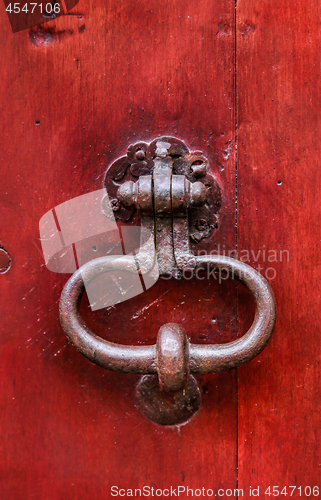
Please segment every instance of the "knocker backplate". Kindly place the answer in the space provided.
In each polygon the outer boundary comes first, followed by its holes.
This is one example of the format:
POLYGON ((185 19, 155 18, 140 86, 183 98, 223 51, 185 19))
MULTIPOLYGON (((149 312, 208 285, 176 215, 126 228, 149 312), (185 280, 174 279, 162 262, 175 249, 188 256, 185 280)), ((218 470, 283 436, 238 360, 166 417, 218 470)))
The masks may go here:
POLYGON ((129 146, 126 155, 118 159, 108 168, 105 179, 105 185, 109 198, 109 202, 116 220, 127 222, 131 221, 137 223, 139 219, 135 208, 126 208, 120 204, 117 198, 117 191, 124 182, 131 181, 136 182, 140 176, 151 175, 154 167, 154 161, 157 155, 157 143, 163 142, 169 144, 169 155, 173 161, 173 175, 183 175, 191 182, 202 181, 206 187, 209 194, 205 206, 189 209, 189 228, 191 247, 205 238, 211 238, 219 223, 219 213, 222 202, 221 190, 217 181, 210 173, 210 167, 208 159, 199 151, 190 151, 183 141, 172 137, 159 137, 150 143, 138 142, 129 146))

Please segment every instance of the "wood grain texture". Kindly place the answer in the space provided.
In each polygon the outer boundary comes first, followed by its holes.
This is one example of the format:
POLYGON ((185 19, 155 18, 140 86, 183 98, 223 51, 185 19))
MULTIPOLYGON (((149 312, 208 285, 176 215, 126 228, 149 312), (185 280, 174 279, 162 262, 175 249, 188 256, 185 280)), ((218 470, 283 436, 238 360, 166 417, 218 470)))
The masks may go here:
MULTIPOLYGON (((250 264, 257 268, 260 264, 262 274, 267 273, 276 296, 278 311, 277 324, 269 345, 259 357, 239 370, 239 440, 239 488, 260 487, 261 492, 269 486, 303 486, 301 497, 306 498, 303 487, 319 485, 321 464, 320 447, 320 300, 321 292, 319 272, 320 214, 321 179, 320 174, 321 139, 320 112, 320 5, 318 1, 306 2, 301 0, 257 3, 251 0, 239 0, 237 5, 238 175, 238 249, 254 251, 250 264)), ((292 496, 299 498, 299 489, 292 496)))
MULTIPOLYGON (((220 3, 204 0, 201 10, 195 1, 109 0, 85 1, 81 0, 71 16, 63 16, 41 29, 13 34, 2 4, 1 29, 1 86, 0 90, 1 122, 1 243, 12 256, 12 269, 0 277, 1 295, 1 326, 0 433, 0 500, 30 499, 39 500, 110 498, 110 487, 115 484, 129 489, 148 485, 160 488, 179 485, 216 488, 236 485, 236 372, 199 378, 203 394, 203 407, 192 423, 180 428, 161 428, 146 420, 135 406, 135 377, 112 373, 93 365, 67 343, 58 321, 58 301, 66 277, 46 270, 41 252, 38 225, 41 217, 58 204, 102 187, 107 165, 126 152, 128 144, 141 140, 149 141, 161 135, 172 135, 183 139, 191 149, 203 150, 223 189, 224 203, 216 244, 233 249, 235 245, 234 102, 234 2, 224 0, 220 3)), ((155 342, 157 330, 165 322, 180 321, 193 341, 214 342, 236 338, 235 288, 233 284, 169 283, 161 281, 145 294, 104 313, 83 313, 94 332, 120 342, 155 342)))

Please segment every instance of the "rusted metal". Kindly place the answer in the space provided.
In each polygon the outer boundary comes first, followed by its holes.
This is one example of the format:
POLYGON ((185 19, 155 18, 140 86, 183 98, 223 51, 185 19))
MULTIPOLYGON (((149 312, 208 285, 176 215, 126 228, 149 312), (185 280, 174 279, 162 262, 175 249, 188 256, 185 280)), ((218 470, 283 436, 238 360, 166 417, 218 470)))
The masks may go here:
MULTIPOLYGON (((137 272, 137 260, 129 255, 116 259, 105 257, 90 261, 74 273, 65 286, 60 301, 60 322, 68 338, 81 353, 98 365, 116 371, 145 374, 159 374, 161 386, 169 390, 181 386, 188 373, 213 373, 237 367, 249 361, 260 353, 266 345, 274 327, 276 312, 274 296, 269 284, 258 272, 246 264, 231 258, 220 256, 196 257, 197 269, 204 269, 225 271, 233 279, 235 278, 243 282, 253 295, 256 308, 253 324, 243 337, 227 344, 211 345, 183 344, 181 327, 166 324, 157 345, 147 346, 126 346, 109 342, 95 335, 84 323, 79 312, 79 302, 84 289, 83 279, 87 284, 100 274, 113 270, 119 270, 131 273, 137 272), (165 347, 166 340, 171 338, 175 347, 172 356, 165 347), (178 366, 182 373, 177 373, 178 366), (188 352, 188 362, 185 360, 188 352)), ((162 402, 166 396, 158 394, 155 398, 162 402)), ((181 405, 185 407, 184 399, 179 399, 181 405)), ((145 389, 141 389, 141 394, 145 394, 145 389)), ((147 404, 145 397, 141 396, 145 402, 147 404)))
POLYGON ((167 392, 176 392, 182 389, 186 386, 189 376, 189 362, 188 341, 185 330, 180 325, 174 324, 166 324, 161 327, 158 334, 156 345, 157 368, 160 388, 167 392))
POLYGON ((190 344, 190 368, 192 373, 207 373, 218 372, 238 367, 254 358, 264 349, 268 342, 274 327, 276 316, 276 307, 273 292, 268 282, 256 270, 244 263, 234 259, 222 256, 201 256, 196 258, 197 265, 197 269, 225 271, 230 278, 239 280, 247 287, 254 297, 255 305, 255 316, 252 325, 245 335, 236 340, 225 344, 215 345, 204 345, 190 344))
POLYGON ((113 178, 118 180, 124 177, 129 166, 132 175, 139 178, 135 182, 128 180, 118 187, 116 197, 112 199, 112 210, 126 221, 131 210, 137 210, 141 215, 142 228, 140 250, 136 256, 104 257, 89 262, 80 268, 68 281, 62 293, 60 304, 60 321, 67 336, 78 350, 96 364, 115 371, 153 375, 142 379, 137 390, 142 410, 152 421, 166 425, 181 423, 189 419, 198 410, 200 403, 200 393, 196 382, 189 373, 213 373, 237 367, 249 361, 264 349, 273 330, 276 312, 273 293, 267 281, 256 271, 246 264, 224 256, 206 256, 196 257, 190 252, 189 237, 197 241, 212 232, 213 219, 202 218, 194 220, 194 232, 190 234, 189 215, 191 207, 203 207, 216 183, 206 175, 207 166, 206 159, 198 153, 189 153, 183 142, 170 138, 160 138, 148 145, 141 143, 129 149, 128 160, 122 159, 114 164, 112 171, 113 178), (185 331, 181 326, 174 324, 163 325, 159 332, 155 346, 126 346, 108 342, 93 334, 83 321, 79 313, 79 301, 86 285, 99 275, 112 270, 143 274, 155 271, 155 261, 159 274, 171 274, 177 278, 182 270, 222 272, 243 282, 254 296, 256 311, 252 326, 244 336, 228 344, 212 345, 189 344, 185 331), (192 174, 199 179, 207 179, 207 184, 195 180, 191 182, 188 178, 192 174), (185 173, 186 164, 189 165, 189 173, 185 173))
MULTIPOLYGON (((209 195, 207 187, 200 181, 190 182, 185 174, 173 176, 174 160, 171 154, 172 144, 170 140, 161 138, 154 143, 154 151, 152 175, 141 175, 136 182, 127 181, 120 186, 116 194, 120 204, 126 209, 134 208, 141 213, 141 225, 145 225, 144 219, 146 215, 154 214, 155 224, 155 231, 154 235, 158 266, 160 275, 169 274, 177 278, 183 269, 195 269, 196 262, 190 250, 189 241, 189 229, 188 212, 191 207, 203 207, 207 201, 209 195)), ((189 155, 190 161, 195 162, 195 167, 200 167, 195 170, 197 178, 202 177, 206 174, 207 164, 204 157, 196 154, 189 155)))
POLYGON ((12 260, 9 254, 6 249, 2 246, 0 244, 0 274, 5 274, 10 269, 12 260))
MULTIPOLYGON (((150 346, 124 346, 106 341, 95 335, 91 331, 84 323, 79 312, 79 301, 84 290, 83 280, 89 283, 97 276, 111 270, 118 270, 137 273, 137 260, 129 255, 115 259, 104 257, 93 260, 87 263, 74 273, 65 286, 61 296, 60 305, 60 318, 61 324, 67 336, 76 348, 92 361, 108 369, 130 373, 157 373, 156 345, 150 346)), ((197 269, 223 270, 227 272, 231 278, 241 280, 253 295, 256 307, 255 317, 251 328, 240 338, 227 344, 211 345, 205 345, 189 344, 189 368, 192 373, 207 373, 218 372, 239 366, 249 361, 260 353, 266 345, 274 327, 276 312, 274 296, 271 287, 263 277, 257 271, 246 264, 231 258, 222 256, 204 256, 196 258, 197 269)))
MULTIPOLYGON (((155 164, 155 159, 169 157, 172 162, 172 175, 184 176, 193 186, 196 181, 200 182, 207 188, 207 199, 206 204, 197 204, 194 196, 194 203, 189 206, 188 228, 192 244, 204 238, 211 238, 219 223, 219 213, 222 201, 221 189, 216 179, 210 174, 209 162, 201 151, 190 151, 182 140, 171 137, 159 137, 150 143, 140 142, 129 146, 126 155, 116 160, 107 170, 105 178, 105 187, 111 200, 117 199, 117 192, 124 183, 130 181, 135 182, 142 176, 153 175, 155 164), (198 230, 195 223, 202 219, 207 221, 207 231, 198 230), (161 143, 169 145, 162 151, 161 143)), ((121 205, 114 213, 116 220, 127 221, 132 220, 138 224, 142 213, 134 203, 130 206, 121 205)))
POLYGON ((60 322, 67 336, 76 349, 93 362, 103 367, 116 371, 120 371, 128 373, 157 373, 156 350, 156 346, 124 346, 106 341, 96 335, 86 326, 81 317, 79 311, 79 303, 84 290, 84 281, 88 284, 96 277, 108 271, 114 270, 118 270, 137 274, 137 258, 130 256, 125 256, 118 259, 106 257, 96 259, 89 262, 84 265, 74 273, 65 286, 62 293, 60 301, 60 322))
POLYGON ((177 425, 185 423, 193 417, 200 407, 201 403, 201 394, 197 383, 194 377, 190 376, 187 384, 185 388, 173 393, 168 393, 162 390, 159 385, 158 377, 154 375, 144 375, 137 385, 136 394, 142 412, 147 418, 160 425, 177 425))

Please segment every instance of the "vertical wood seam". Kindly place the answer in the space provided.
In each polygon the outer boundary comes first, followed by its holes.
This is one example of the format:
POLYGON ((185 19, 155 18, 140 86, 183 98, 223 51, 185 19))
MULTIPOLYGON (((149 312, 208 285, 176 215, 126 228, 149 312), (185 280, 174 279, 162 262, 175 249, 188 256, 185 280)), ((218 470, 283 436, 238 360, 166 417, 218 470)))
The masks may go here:
MULTIPOLYGON (((238 134, 237 105, 237 0, 234 0, 234 55, 234 109, 235 131, 235 237, 236 255, 238 255, 238 181, 237 170, 238 166, 237 159, 238 134)), ((238 388, 239 384, 238 373, 238 369, 236 369, 236 483, 237 497, 238 499, 239 477, 239 427, 239 407, 238 388)), ((239 298, 238 289, 236 289, 236 330, 238 333, 239 327, 239 322, 238 318, 239 310, 239 298)))

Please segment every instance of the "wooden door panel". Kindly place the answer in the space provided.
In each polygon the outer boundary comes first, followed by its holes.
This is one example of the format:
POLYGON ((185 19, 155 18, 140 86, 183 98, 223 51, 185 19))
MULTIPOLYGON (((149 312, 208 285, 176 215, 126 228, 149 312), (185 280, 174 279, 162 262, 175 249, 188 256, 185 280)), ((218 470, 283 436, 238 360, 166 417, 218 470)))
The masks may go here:
MULTIPOLYGON (((46 212, 62 202, 103 187, 104 174, 109 164, 125 153, 128 145, 139 140, 149 141, 160 135, 171 135, 183 139, 191 149, 202 150, 209 159, 212 171, 222 186, 223 206, 214 242, 203 241, 199 248, 208 251, 217 248, 235 249, 235 222, 234 2, 203 1, 201 10, 194 1, 99 1, 92 3, 81 0, 71 15, 63 16, 43 28, 12 34, 4 9, 1 21, 2 47, 1 57, 2 83, 0 90, 2 122, 1 243, 12 256, 12 268, 0 277, 3 297, 1 318, 2 370, 0 493, 1 500, 23 499, 64 499, 109 498, 111 485, 133 488, 148 485, 160 488, 187 484, 191 487, 236 487, 237 413, 236 372, 199 377, 203 395, 202 408, 190 424, 179 428, 162 428, 145 419, 136 407, 135 391, 136 377, 112 373, 93 365, 68 344, 59 324, 58 303, 62 288, 68 277, 50 272, 44 265, 39 237, 38 221, 46 212)), ((83 302, 85 318, 97 334, 126 343, 154 343, 159 326, 172 320, 182 323, 190 337, 200 342, 220 342, 237 336, 235 285, 184 281, 170 284, 161 280, 145 294, 104 313, 90 313, 83 302)))
MULTIPOLYGON (((238 250, 247 249, 255 251, 249 263, 255 267, 261 266, 262 275, 267 272, 276 295, 278 314, 277 324, 268 347, 260 356, 239 370, 239 432, 238 439, 239 461, 239 486, 248 489, 249 485, 260 486, 261 491, 271 485, 302 487, 301 497, 307 498, 303 487, 319 485, 320 475, 320 422, 318 409, 320 405, 320 317, 319 307, 320 291, 319 267, 320 261, 318 248, 320 229, 320 90, 319 86, 320 58, 320 6, 318 2, 264 2, 259 5, 251 0, 238 2, 237 23, 238 157, 238 250)), ((300 493, 299 488, 293 492, 293 497, 299 497, 300 493)))
MULTIPOLYGON (((1 132, 0 243, 13 258, 9 272, 0 275, 1 300, 1 409, 0 500, 109 498, 112 484, 127 488, 186 486, 193 488, 243 488, 245 498, 250 486, 261 489, 260 494, 269 486, 297 486, 293 496, 307 496, 303 487, 318 485, 321 458, 319 453, 320 355, 318 302, 320 294, 318 264, 320 176, 319 86, 320 34, 318 2, 256 2, 245 0, 235 2, 186 1, 101 1, 92 3, 81 0, 73 12, 41 27, 13 34, 2 5, 1 28, 1 132), (168 428, 155 425, 140 414, 134 390, 139 377, 110 372, 91 364, 68 343, 58 321, 58 301, 67 276, 54 273, 45 268, 39 237, 39 219, 58 204, 103 187, 105 171, 114 160, 125 153, 129 144, 142 140, 149 141, 163 134, 183 139, 191 149, 204 151, 224 194, 219 226, 213 239, 203 240, 198 250, 226 252, 237 249, 238 257, 255 267, 271 281, 277 299, 278 321, 268 347, 258 358, 236 371, 198 377, 204 401, 198 414, 185 426, 168 428), (235 104, 237 108, 237 165, 235 154, 235 104)), ((154 344, 159 326, 172 320, 184 326, 191 341, 202 343, 227 342, 246 330, 254 314, 250 296, 235 283, 191 280, 160 280, 147 292, 115 307, 91 313, 84 298, 81 311, 92 330, 103 337, 126 344, 154 344)))

